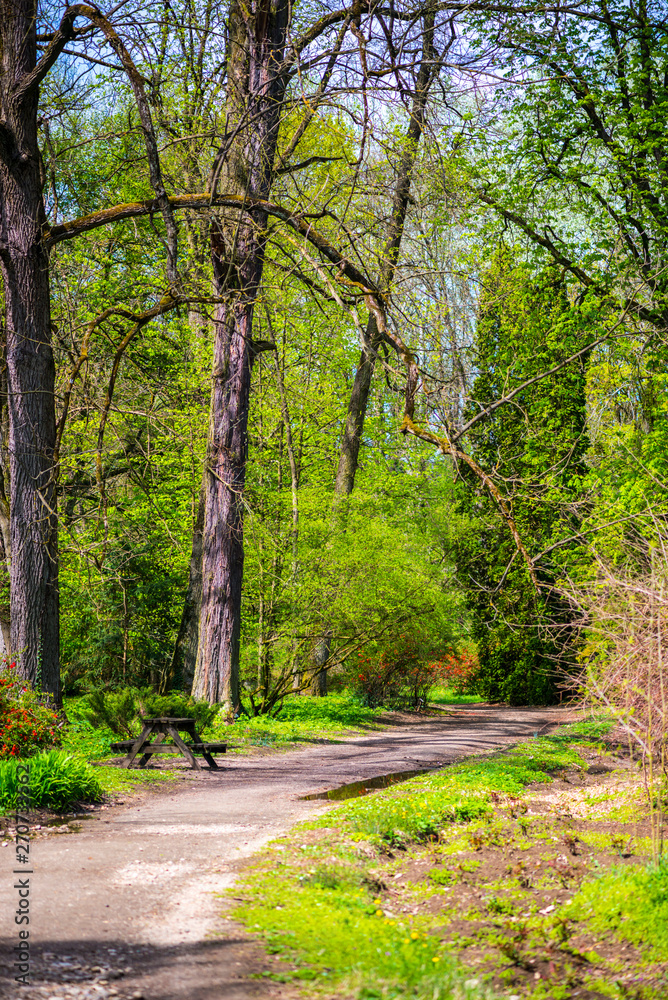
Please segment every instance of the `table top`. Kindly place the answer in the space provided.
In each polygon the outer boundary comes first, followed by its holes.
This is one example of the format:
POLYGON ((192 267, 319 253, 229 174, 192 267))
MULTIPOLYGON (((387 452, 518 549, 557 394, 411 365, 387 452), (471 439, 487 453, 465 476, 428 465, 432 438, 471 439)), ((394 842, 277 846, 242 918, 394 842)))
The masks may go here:
POLYGON ((149 725, 156 724, 169 724, 173 726, 186 728, 194 725, 196 720, 192 718, 158 717, 160 718, 143 718, 142 722, 149 725))

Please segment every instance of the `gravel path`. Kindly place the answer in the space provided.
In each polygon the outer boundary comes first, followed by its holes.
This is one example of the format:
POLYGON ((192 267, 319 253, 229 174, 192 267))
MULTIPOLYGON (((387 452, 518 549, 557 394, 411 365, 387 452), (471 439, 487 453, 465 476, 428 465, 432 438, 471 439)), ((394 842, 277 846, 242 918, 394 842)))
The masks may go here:
POLYGON ((501 707, 468 706, 446 717, 399 717, 384 731, 272 755, 221 758, 221 771, 185 772, 180 782, 135 804, 103 808, 83 822, 32 834, 30 898, 31 984, 23 987, 13 982, 13 948, 18 942, 18 928, 13 923, 18 891, 14 886, 14 851, 11 846, 0 851, 0 996, 33 1000, 107 1000, 244 1000, 248 998, 289 996, 290 988, 255 977, 272 966, 261 946, 224 918, 224 904, 216 895, 232 886, 237 871, 253 853, 301 819, 328 806, 321 800, 303 800, 300 796, 388 773, 448 764, 466 754, 481 753, 570 720, 574 713, 567 709, 509 709, 501 707))

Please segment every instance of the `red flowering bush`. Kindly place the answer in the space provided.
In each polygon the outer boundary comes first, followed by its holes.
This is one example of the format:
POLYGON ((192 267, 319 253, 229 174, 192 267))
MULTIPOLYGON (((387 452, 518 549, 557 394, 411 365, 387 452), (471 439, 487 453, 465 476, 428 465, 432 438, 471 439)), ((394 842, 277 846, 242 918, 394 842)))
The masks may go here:
POLYGON ((9 663, 3 660, 0 664, 0 759, 25 758, 59 742, 58 721, 58 714, 43 702, 42 696, 18 676, 15 662, 9 663))
POLYGON ((439 678, 439 682, 445 684, 457 694, 462 694, 471 690, 471 683, 478 667, 477 656, 469 651, 464 651, 460 653, 450 653, 444 658, 432 664, 439 678))
POLYGON ((353 684, 368 705, 372 707, 383 704, 392 707, 418 707, 427 702, 431 689, 435 684, 443 682, 443 665, 447 659, 434 659, 428 655, 428 648, 422 638, 415 634, 402 634, 380 650, 359 652, 356 672, 353 678, 353 684))

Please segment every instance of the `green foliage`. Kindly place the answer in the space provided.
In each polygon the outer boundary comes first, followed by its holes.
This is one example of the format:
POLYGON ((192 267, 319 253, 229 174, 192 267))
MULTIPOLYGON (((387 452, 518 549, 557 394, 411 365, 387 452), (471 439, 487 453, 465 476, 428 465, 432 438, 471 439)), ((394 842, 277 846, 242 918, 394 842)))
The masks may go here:
POLYGON ((32 808, 47 808, 57 810, 64 810, 79 802, 96 802, 101 798, 102 790, 97 774, 86 762, 77 757, 59 750, 49 750, 40 753, 26 761, 6 760, 0 762, 0 807, 6 810, 16 807, 19 787, 17 768, 21 765, 29 765, 29 780, 30 800, 32 808))
POLYGON ((94 726, 106 728, 115 734, 127 737, 135 737, 140 733, 142 719, 169 716, 195 719, 199 730, 208 728, 219 711, 219 706, 196 700, 178 692, 172 692, 166 695, 157 694, 149 688, 125 688, 119 691, 94 690, 87 695, 80 709, 81 714, 94 726))
POLYGON ((52 746, 60 741, 60 721, 56 712, 46 704, 39 692, 34 690, 18 676, 15 662, 9 663, 4 659, 0 664, 0 759, 30 757, 46 747, 52 746))
POLYGON ((63 750, 90 761, 98 760, 111 755, 110 744, 118 739, 118 734, 103 724, 93 725, 89 720, 87 716, 88 707, 86 698, 81 696, 64 698, 64 711, 68 720, 68 724, 62 731, 61 745, 63 750))
POLYGON ((564 918, 576 921, 587 921, 592 930, 607 938, 612 934, 616 938, 627 941, 638 947, 645 946, 650 949, 650 960, 665 961, 668 957, 668 865, 662 863, 657 866, 640 867, 636 866, 614 866, 593 880, 586 882, 565 909, 564 918))
POLYGON ((221 737, 227 737, 236 745, 241 747, 268 746, 278 747, 302 743, 311 743, 333 740, 349 733, 376 727, 381 710, 365 706, 359 698, 347 692, 329 694, 326 699, 297 696, 287 697, 276 716, 263 715, 249 720, 242 716, 229 725, 216 720, 212 732, 221 737))
MULTIPOLYGON (((466 589, 480 663, 473 684, 485 698, 520 703, 543 703, 554 698, 556 680, 573 664, 576 635, 567 606, 552 588, 574 543, 562 544, 578 531, 586 469, 583 460, 587 444, 585 424, 585 358, 581 357, 518 392, 509 403, 503 404, 477 423, 470 432, 470 450, 481 467, 493 474, 526 548, 535 559, 542 590, 537 595, 504 517, 486 487, 471 474, 465 475, 461 490, 460 514, 467 519, 456 540, 458 578, 466 589)), ((569 304, 566 287, 553 271, 534 276, 525 266, 514 266, 506 254, 500 254, 486 275, 477 330, 478 374, 468 415, 470 419, 538 375, 558 365, 594 338, 589 311, 569 304)))

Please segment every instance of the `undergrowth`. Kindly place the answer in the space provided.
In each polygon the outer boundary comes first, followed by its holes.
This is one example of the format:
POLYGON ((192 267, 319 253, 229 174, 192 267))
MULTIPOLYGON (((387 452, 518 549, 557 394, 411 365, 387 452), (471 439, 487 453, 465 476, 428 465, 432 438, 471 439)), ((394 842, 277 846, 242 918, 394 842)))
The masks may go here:
POLYGON ((651 958, 662 961, 668 960, 668 862, 663 861, 659 864, 640 867, 614 866, 583 885, 570 904, 564 908, 563 914, 565 919, 580 921, 586 920, 594 931, 602 936, 613 935, 636 946, 642 945, 649 949, 651 958))
POLYGON ((30 802, 32 808, 66 809, 78 802, 98 802, 102 796, 102 787, 95 771, 84 760, 60 750, 49 750, 38 754, 25 761, 0 761, 0 809, 6 811, 16 807, 18 794, 18 768, 29 766, 29 777, 30 802))

